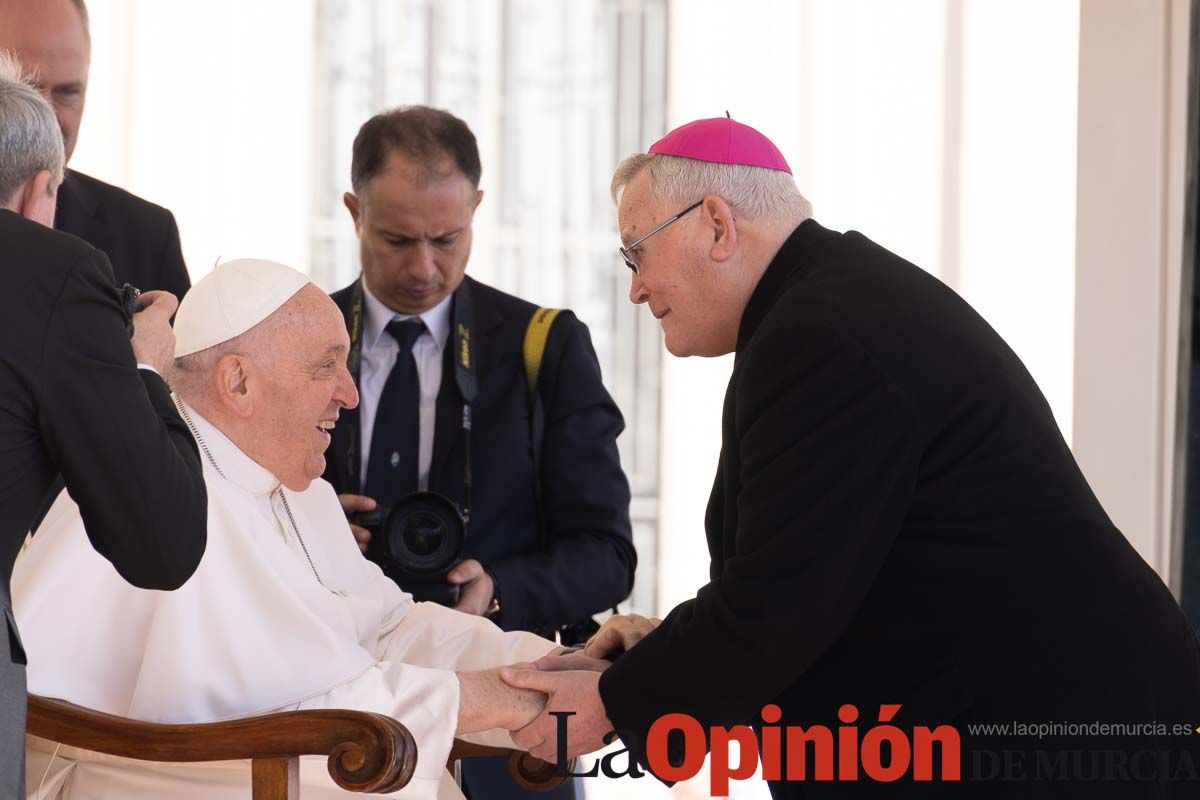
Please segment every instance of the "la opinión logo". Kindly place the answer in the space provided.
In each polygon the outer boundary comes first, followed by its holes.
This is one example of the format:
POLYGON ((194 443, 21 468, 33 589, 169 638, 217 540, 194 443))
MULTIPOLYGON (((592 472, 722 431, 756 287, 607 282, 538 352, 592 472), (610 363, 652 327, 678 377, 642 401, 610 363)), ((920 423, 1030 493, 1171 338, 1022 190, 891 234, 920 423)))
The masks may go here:
MULTIPOLYGON (((659 717, 649 729, 644 746, 645 762, 654 776, 666 781, 685 781, 697 775, 711 749, 710 788, 711 796, 728 796, 729 781, 751 778, 761 760, 763 779, 778 781, 858 781, 861 774, 881 783, 895 782, 910 775, 914 781, 935 781, 935 763, 939 764, 938 781, 961 781, 961 737, 954 726, 914 727, 910 732, 891 724, 902 705, 880 705, 877 723, 860 732, 858 708, 848 703, 839 707, 836 733, 826 725, 778 726, 782 716, 780 707, 771 703, 762 709, 760 732, 747 725, 705 728, 692 716, 678 712, 659 717), (672 735, 682 738, 683 748, 669 746, 672 735), (730 753, 737 753, 736 766, 731 764, 730 753)), ((571 772, 568 767, 568 719, 576 712, 549 712, 557 718, 557 760, 563 775, 577 777, 641 778, 645 774, 627 748, 606 755, 588 772, 571 772), (625 756, 628 769, 617 769, 617 759, 625 756)), ((627 743, 636 739, 630 732, 613 730, 603 737, 607 745, 620 738, 627 743)))

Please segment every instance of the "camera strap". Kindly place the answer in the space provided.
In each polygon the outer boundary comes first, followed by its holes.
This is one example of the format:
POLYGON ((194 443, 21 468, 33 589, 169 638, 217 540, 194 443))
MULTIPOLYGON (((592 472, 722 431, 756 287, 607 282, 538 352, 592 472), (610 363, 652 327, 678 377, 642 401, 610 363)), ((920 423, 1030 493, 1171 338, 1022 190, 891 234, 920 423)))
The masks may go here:
MULTIPOLYGON (((530 435, 534 466, 534 485, 536 518, 538 541, 541 548, 549 547, 542 502, 542 452, 546 419, 545 407, 541 397, 540 385, 541 369, 551 329, 562 310, 553 308, 539 307, 532 316, 527 326, 522 349, 530 412, 530 435)), ((600 627, 590 616, 579 622, 561 627, 556 631, 550 631, 546 638, 554 638, 555 634, 565 643, 569 634, 578 631, 587 631, 584 640, 600 627)), ((620 613, 614 605, 611 610, 614 615, 620 613)))
MULTIPOLYGON (((465 448, 463 515, 464 522, 469 522, 472 478, 470 437, 472 422, 471 408, 478 394, 478 383, 475 371, 475 357, 473 347, 474 317, 473 302, 468 284, 465 279, 454 293, 452 303, 451 342, 455 379, 463 404, 462 428, 465 448)), ((363 281, 360 277, 352 286, 349 330, 351 341, 347 364, 353 382, 358 388, 361 366, 364 306, 363 281)), ((361 427, 356 413, 348 434, 347 465, 348 484, 358 490, 361 485, 360 467, 361 427)))
POLYGON ((534 471, 533 472, 537 534, 539 547, 547 547, 544 516, 542 506, 541 461, 545 424, 545 412, 540 393, 540 374, 551 327, 559 314, 559 309, 541 307, 536 310, 529 321, 523 342, 523 356, 530 413, 530 436, 534 471))

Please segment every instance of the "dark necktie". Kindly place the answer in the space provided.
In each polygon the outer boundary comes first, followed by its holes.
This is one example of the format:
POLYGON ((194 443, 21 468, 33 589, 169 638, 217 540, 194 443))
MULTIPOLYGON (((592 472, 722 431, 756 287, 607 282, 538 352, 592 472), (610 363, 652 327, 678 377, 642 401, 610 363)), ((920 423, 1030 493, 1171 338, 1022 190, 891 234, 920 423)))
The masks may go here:
POLYGON ((399 353, 380 396, 373 428, 364 492, 382 505, 393 505, 398 499, 418 490, 419 456, 419 416, 420 388, 417 367, 412 347, 426 328, 420 317, 404 320, 392 320, 385 329, 399 343, 399 353))

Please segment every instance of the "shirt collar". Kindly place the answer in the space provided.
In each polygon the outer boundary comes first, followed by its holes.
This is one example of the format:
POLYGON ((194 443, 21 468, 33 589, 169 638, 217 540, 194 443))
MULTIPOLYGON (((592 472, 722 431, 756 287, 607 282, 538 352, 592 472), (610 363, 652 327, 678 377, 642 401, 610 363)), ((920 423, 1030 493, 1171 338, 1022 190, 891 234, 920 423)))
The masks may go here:
POLYGON ((432 337, 439 352, 444 348, 450 331, 450 313, 453 295, 449 295, 433 308, 418 315, 396 313, 374 296, 367 286, 363 278, 362 284, 364 303, 364 334, 363 345, 365 349, 372 349, 377 345, 387 326, 392 320, 402 320, 418 317, 423 321, 432 337))
POLYGON ((275 475, 252 459, 214 425, 176 395, 177 400, 185 412, 184 416, 200 447, 203 459, 208 461, 226 479, 253 495, 260 496, 271 495, 281 484, 275 475))

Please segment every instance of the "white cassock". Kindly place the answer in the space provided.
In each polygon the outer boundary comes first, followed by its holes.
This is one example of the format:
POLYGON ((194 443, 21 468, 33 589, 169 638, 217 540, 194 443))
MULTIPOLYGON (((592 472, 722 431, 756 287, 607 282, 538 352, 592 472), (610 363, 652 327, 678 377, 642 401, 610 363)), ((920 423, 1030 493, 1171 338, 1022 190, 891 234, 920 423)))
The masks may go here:
MULTIPOLYGON (((489 621, 429 603, 415 603, 359 552, 331 485, 319 479, 302 493, 291 492, 190 407, 181 406, 200 444, 208 495, 208 549, 195 575, 179 590, 167 593, 130 587, 89 544, 76 505, 63 493, 17 562, 12 580, 13 602, 28 654, 28 691, 121 716, 162 723, 213 722, 284 710, 346 708, 387 714, 408 727, 418 745, 418 764, 411 784, 396 796, 407 798, 461 797, 445 769, 457 722, 459 698, 456 670, 474 670, 537 659, 554 648, 553 643, 528 633, 503 633, 489 621)), ((86 800, 93 798, 209 798, 249 796, 249 762, 168 765, 120 759, 53 745, 30 736, 27 747, 28 796, 86 800)), ((348 796, 329 779, 324 756, 301 758, 302 796, 307 799, 348 796)), ((507 732, 498 731, 467 738, 487 744, 513 747, 507 732)))

